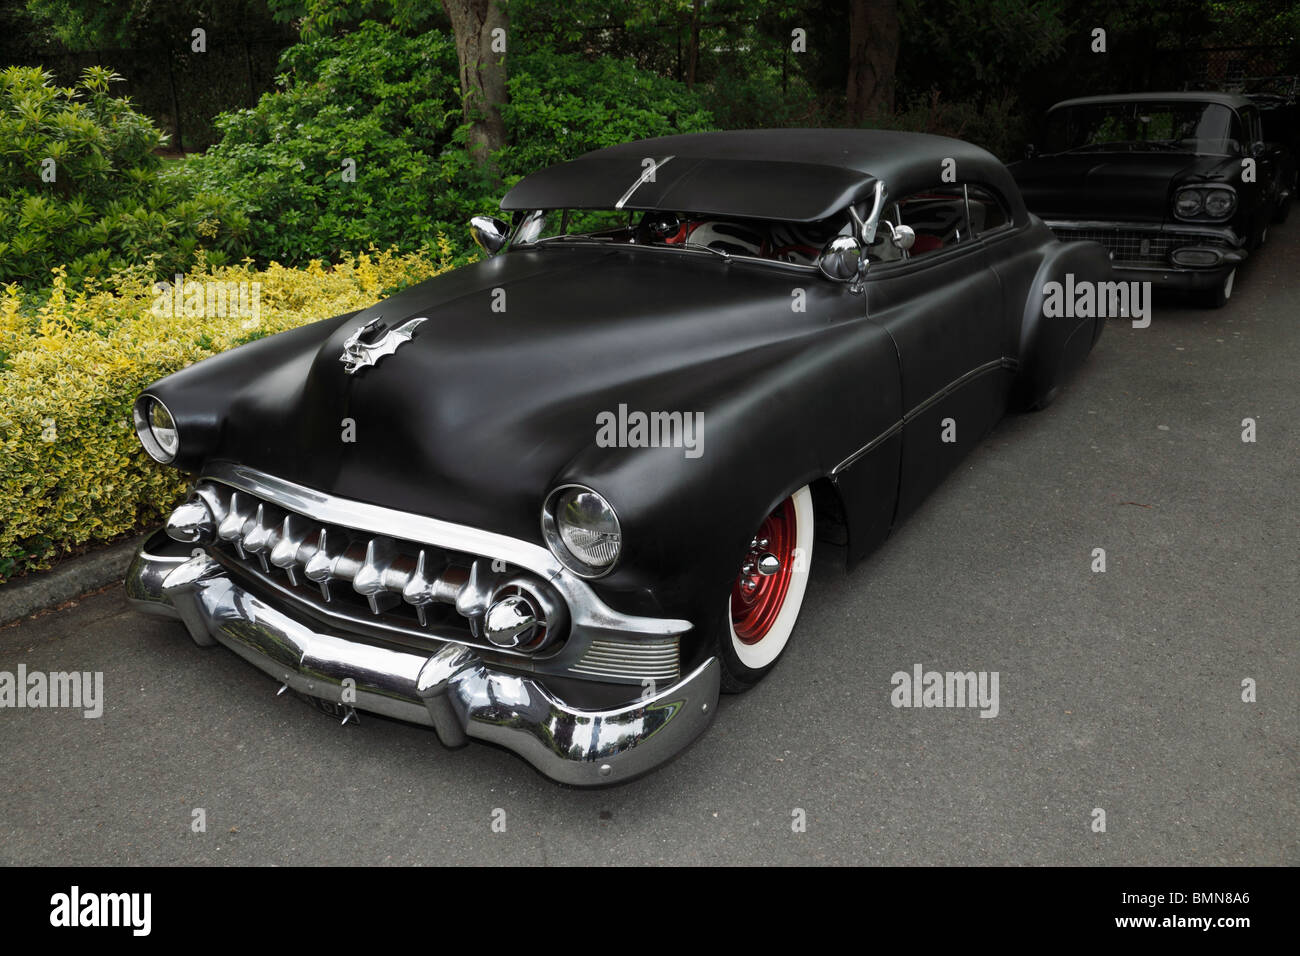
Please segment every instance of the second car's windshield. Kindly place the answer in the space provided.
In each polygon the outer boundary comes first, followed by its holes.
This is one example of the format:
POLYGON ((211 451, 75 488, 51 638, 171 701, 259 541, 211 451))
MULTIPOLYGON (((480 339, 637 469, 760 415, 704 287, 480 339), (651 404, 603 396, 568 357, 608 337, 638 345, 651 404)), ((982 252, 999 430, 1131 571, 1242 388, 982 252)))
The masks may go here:
POLYGON ((1092 104, 1062 108, 1049 113, 1044 149, 1049 153, 1076 151, 1172 151, 1229 155, 1237 152, 1241 136, 1237 116, 1230 108, 1214 103, 1174 103, 1151 101, 1092 104))
POLYGON ((518 226, 512 242, 515 247, 570 242, 603 242, 709 252, 720 255, 755 258, 800 265, 812 265, 827 242, 838 233, 848 231, 847 215, 809 223, 794 223, 684 212, 568 209, 564 210, 539 210, 526 214, 518 226))

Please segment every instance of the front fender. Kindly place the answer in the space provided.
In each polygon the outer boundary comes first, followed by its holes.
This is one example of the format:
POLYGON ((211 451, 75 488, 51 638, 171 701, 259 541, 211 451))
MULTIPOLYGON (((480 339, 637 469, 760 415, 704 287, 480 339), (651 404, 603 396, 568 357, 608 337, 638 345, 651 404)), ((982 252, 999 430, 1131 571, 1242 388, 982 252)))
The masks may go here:
POLYGON ((590 486, 606 497, 619 515, 625 549, 614 571, 594 584, 604 601, 630 613, 661 614, 692 620, 696 637, 707 636, 726 609, 725 601, 750 538, 765 516, 788 495, 826 475, 857 448, 862 434, 872 434, 898 419, 900 401, 896 356, 885 332, 863 319, 834 325, 720 364, 707 381, 673 379, 661 394, 660 408, 697 416, 702 425, 702 444, 694 457, 681 448, 585 446, 557 477, 556 484, 572 482, 590 486))

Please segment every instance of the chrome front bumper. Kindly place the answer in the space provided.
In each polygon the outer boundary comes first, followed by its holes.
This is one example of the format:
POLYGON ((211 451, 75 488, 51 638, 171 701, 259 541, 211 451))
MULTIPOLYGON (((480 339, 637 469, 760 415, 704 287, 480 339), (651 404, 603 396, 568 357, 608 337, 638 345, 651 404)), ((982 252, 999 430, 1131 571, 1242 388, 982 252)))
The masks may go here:
POLYGON ((496 743, 520 755, 549 778, 574 786, 600 786, 631 779, 661 765, 690 744, 711 722, 719 695, 719 663, 712 657, 675 684, 641 700, 608 710, 577 709, 561 701, 535 678, 488 667, 473 649, 449 642, 431 655, 356 635, 317 632, 246 589, 208 555, 166 555, 163 535, 155 535, 139 550, 126 574, 127 600, 141 612, 182 620, 197 645, 222 644, 288 687, 308 697, 433 727, 444 745, 461 746, 471 738, 496 743), (345 685, 353 699, 344 700, 345 685))

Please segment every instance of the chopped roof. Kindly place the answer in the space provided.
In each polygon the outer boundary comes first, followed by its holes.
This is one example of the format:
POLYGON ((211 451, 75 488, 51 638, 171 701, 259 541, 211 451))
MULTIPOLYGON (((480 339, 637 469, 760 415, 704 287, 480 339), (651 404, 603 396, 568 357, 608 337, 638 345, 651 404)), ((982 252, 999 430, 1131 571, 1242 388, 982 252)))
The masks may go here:
POLYGON ((1024 214, 1018 193, 1004 166, 988 152, 964 141, 921 133, 848 129, 780 129, 688 134, 637 141, 599 150, 524 177, 502 200, 501 209, 592 208, 658 209, 740 217, 805 222, 826 218, 870 196, 877 180, 885 182, 891 196, 897 198, 936 185, 947 159, 956 163, 957 182, 978 182, 995 187, 1009 200, 1018 221, 1024 214), (644 179, 648 160, 654 160, 654 181, 644 179))

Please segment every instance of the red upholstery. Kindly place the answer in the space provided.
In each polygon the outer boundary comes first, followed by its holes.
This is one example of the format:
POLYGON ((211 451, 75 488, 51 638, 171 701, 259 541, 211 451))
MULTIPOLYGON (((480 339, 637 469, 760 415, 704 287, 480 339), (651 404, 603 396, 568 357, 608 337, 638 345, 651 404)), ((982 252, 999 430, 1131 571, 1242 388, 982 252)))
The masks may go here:
POLYGON ((917 234, 911 250, 912 255, 917 255, 938 249, 942 247, 942 240, 934 236, 922 234, 917 234))

